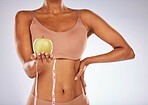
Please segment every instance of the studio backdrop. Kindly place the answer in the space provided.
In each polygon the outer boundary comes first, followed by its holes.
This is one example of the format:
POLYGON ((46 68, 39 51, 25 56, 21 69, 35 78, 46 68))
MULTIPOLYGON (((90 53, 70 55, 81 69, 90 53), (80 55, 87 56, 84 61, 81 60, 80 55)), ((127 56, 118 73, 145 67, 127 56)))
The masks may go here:
MULTIPOLYGON (((136 55, 135 59, 131 60, 117 62, 105 63, 99 63, 91 64, 86 68, 85 75, 85 80, 87 84, 87 95, 89 99, 91 105, 148 105, 148 60, 148 25, 148 0, 65 0, 64 3, 68 7, 76 9, 89 9, 94 12, 100 16, 109 24, 122 35, 134 50, 136 55)), ((22 65, 17 55, 14 37, 14 19, 17 12, 21 10, 31 10, 36 9, 42 6, 43 0, 1 0, 0 3, 0 65, 0 105, 25 105, 33 84, 34 79, 30 79, 25 73, 22 65)), ((93 34, 89 38, 87 41, 87 46, 82 56, 82 59, 89 56, 106 53, 112 50, 112 47, 103 41, 93 34)))

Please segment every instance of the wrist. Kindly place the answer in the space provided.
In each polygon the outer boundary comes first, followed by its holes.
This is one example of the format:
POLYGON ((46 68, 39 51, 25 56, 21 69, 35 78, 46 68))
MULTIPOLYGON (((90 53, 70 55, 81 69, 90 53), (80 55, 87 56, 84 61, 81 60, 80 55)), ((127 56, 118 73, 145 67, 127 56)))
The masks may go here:
POLYGON ((86 60, 84 61, 86 66, 87 65, 88 65, 92 63, 91 60, 91 59, 92 58, 88 57, 84 59, 86 60))

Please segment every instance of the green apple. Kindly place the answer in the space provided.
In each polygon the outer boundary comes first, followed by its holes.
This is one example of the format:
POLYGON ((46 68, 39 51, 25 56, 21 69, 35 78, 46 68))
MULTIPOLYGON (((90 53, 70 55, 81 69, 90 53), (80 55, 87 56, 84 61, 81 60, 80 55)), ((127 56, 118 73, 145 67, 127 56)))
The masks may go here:
POLYGON ((53 49, 53 44, 51 40, 43 37, 42 38, 38 38, 34 40, 33 45, 33 51, 38 54, 38 53, 43 52, 50 54, 52 53, 53 49))

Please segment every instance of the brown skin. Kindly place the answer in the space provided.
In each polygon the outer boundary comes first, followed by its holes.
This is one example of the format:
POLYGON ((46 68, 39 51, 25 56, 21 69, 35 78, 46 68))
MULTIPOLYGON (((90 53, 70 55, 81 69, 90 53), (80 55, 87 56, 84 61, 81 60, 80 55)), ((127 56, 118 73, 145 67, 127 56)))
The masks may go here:
MULTIPOLYGON (((135 57, 134 51, 132 49, 121 35, 104 21, 101 17, 89 10, 80 10, 81 18, 85 26, 89 31, 88 33, 88 37, 93 33, 104 41, 109 44, 113 47, 113 50, 107 53, 99 55, 88 57, 80 61, 80 59, 78 60, 62 59, 57 59, 56 71, 57 79, 56 90, 55 95, 56 93, 56 102, 66 102, 71 100, 82 93, 83 91, 82 87, 83 86, 84 88, 84 72, 86 68, 89 64, 95 63, 108 62, 112 62, 125 60, 132 59, 135 57), (83 82, 82 86, 80 80, 81 78, 83 82), (94 21, 89 21, 92 20, 94 21), (73 80, 76 79, 78 80, 73 80)), ((28 77, 33 78, 37 75, 35 74, 36 66, 37 63, 37 71, 39 72, 38 85, 38 98, 51 101, 52 78, 51 69, 52 71, 53 62, 52 55, 45 54, 44 52, 37 55, 33 53, 31 40, 31 36, 29 28, 32 20, 32 16, 30 11, 20 11, 16 14, 15 21, 15 36, 16 46, 17 52, 22 63, 25 71, 28 76, 28 77)), ((64 6, 62 1, 60 0, 44 0, 44 3, 42 7, 34 11, 39 21, 45 26, 50 29, 58 32, 67 30, 69 29, 75 24, 77 16, 76 14, 76 10, 71 9, 64 6), (49 24, 53 22, 56 24, 49 24), (53 18, 47 18, 48 16, 53 18), (59 27, 61 26, 59 25, 63 26, 65 27, 59 27), (70 22, 65 22, 68 21, 70 22)), ((31 92, 34 94, 34 88, 35 84, 34 84, 31 92)))

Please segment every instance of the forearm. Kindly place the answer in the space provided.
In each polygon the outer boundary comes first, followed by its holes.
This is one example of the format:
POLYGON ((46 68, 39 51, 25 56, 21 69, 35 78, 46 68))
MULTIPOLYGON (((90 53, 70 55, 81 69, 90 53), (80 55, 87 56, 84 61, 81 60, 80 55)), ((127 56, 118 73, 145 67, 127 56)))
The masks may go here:
POLYGON ((136 56, 135 55, 132 49, 130 48, 125 48, 119 47, 121 48, 116 48, 113 50, 107 53, 99 55, 88 57, 88 64, 95 63, 112 62, 125 60, 132 59, 136 56))
POLYGON ((33 78, 36 76, 36 61, 34 60, 30 60, 32 61, 28 61, 23 64, 23 69, 24 67, 25 73, 26 73, 28 77, 33 78))

